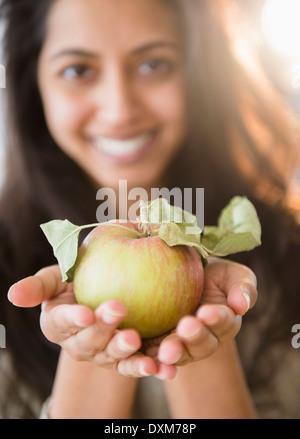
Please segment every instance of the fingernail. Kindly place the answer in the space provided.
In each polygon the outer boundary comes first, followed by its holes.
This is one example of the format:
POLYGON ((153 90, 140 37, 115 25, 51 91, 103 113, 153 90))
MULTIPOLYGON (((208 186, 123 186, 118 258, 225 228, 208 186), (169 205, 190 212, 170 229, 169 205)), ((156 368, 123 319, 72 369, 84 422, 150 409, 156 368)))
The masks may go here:
POLYGON ((167 365, 171 365, 177 363, 181 358, 182 354, 181 352, 177 354, 177 356, 172 359, 169 359, 167 360, 163 358, 161 358, 161 355, 159 358, 161 362, 167 365))
POLYGON ((184 338, 191 338, 199 334, 201 329, 200 327, 196 327, 196 328, 193 329, 195 330, 189 331, 184 334, 183 335, 184 338))
POLYGON ((220 318, 218 316, 217 318, 206 321, 205 320, 205 324, 209 326, 213 326, 219 323, 220 318))
POLYGON ((12 285, 11 286, 8 291, 7 296, 8 300, 13 304, 14 304, 11 295, 12 297, 12 291, 13 287, 19 282, 17 282, 12 285))
POLYGON ((13 303, 12 299, 11 298, 11 290, 13 286, 11 286, 7 294, 7 297, 10 302, 13 303))
POLYGON ((120 319, 122 317, 124 317, 124 314, 111 309, 103 309, 101 316, 102 320, 107 324, 113 324, 117 323, 120 319))
POLYGON ((89 324, 81 322, 82 321, 76 320, 74 322, 77 327, 81 328, 85 328, 89 326, 89 324))
POLYGON ((130 344, 126 342, 123 338, 119 338, 117 341, 118 346, 122 351, 129 352, 133 352, 137 350, 138 348, 139 347, 130 344))
POLYGON ((148 372, 147 372, 143 366, 140 366, 138 369, 140 375, 147 377, 145 376, 150 376, 153 374, 148 372))
POLYGON ((206 321, 204 321, 206 325, 210 326, 214 326, 220 323, 220 322, 224 317, 224 311, 223 309, 219 309, 218 311, 218 315, 216 317, 209 319, 206 321))
POLYGON ((182 352, 179 352, 177 356, 175 357, 174 358, 169 364, 174 364, 178 362, 181 358, 182 356, 182 352))
POLYGON ((170 379, 166 379, 165 381, 171 382, 175 381, 178 377, 178 372, 176 369, 176 373, 174 377, 170 379))
POLYGON ((250 297, 249 293, 247 289, 244 289, 243 295, 245 298, 247 303, 247 307, 246 312, 250 309, 250 297))

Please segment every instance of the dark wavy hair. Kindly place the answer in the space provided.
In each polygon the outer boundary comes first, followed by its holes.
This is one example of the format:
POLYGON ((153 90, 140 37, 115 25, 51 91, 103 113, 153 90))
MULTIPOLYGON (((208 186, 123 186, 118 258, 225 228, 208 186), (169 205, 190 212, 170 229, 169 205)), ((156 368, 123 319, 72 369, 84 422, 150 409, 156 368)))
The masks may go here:
MULTIPOLYGON (((299 226, 294 215, 299 208, 291 196, 291 178, 294 164, 299 162, 298 144, 299 132, 283 101, 272 89, 259 65, 256 55, 252 49, 244 22, 233 0, 166 0, 170 7, 176 7, 182 20, 186 45, 186 86, 188 107, 189 135, 185 145, 169 167, 169 187, 205 187, 205 224, 214 224, 221 209, 234 194, 247 195, 256 206, 263 227, 263 246, 248 254, 242 254, 236 259, 252 267, 259 279, 268 279, 264 293, 271 297, 274 286, 281 291, 281 321, 272 321, 261 341, 266 343, 271 335, 286 335, 299 316, 300 302, 299 288, 300 274, 295 262, 299 256, 299 226)), ((39 309, 17 309, 8 303, 6 296, 9 286, 23 277, 31 275, 43 266, 55 263, 51 250, 39 228, 40 224, 54 218, 67 218, 74 223, 84 224, 96 221, 96 192, 88 177, 55 143, 47 128, 37 82, 37 63, 47 30, 47 15, 54 0, 3 0, 0 9, 1 16, 5 18, 4 50, 7 76, 7 118, 8 146, 6 156, 6 176, 0 202, 0 274, 1 278, 0 321, 6 325, 8 349, 13 357, 17 373, 45 399, 51 391, 59 350, 45 340, 39 328, 39 309)))

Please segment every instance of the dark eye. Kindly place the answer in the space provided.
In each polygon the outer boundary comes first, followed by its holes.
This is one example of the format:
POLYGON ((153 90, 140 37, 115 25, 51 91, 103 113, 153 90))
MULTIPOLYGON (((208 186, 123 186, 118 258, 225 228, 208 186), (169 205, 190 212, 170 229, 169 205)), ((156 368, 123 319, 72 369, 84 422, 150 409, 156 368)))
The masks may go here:
POLYGON ((88 79, 92 78, 94 74, 95 73, 93 69, 87 66, 78 64, 78 65, 69 66, 62 71, 62 75, 65 79, 69 80, 88 79))
POLYGON ((174 66, 173 65, 170 61, 162 59, 149 59, 140 64, 139 68, 138 70, 141 75, 146 76, 154 74, 164 74, 168 73, 172 71, 174 66))

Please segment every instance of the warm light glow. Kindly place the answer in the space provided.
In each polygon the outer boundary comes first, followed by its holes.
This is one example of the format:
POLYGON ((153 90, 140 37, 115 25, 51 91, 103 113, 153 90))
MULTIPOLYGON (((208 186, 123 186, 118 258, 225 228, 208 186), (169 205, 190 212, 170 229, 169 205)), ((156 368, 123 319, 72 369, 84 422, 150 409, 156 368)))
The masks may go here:
POLYGON ((268 41, 275 49, 288 56, 293 57, 300 57, 300 0, 267 0, 263 10, 262 20, 263 30, 268 41))

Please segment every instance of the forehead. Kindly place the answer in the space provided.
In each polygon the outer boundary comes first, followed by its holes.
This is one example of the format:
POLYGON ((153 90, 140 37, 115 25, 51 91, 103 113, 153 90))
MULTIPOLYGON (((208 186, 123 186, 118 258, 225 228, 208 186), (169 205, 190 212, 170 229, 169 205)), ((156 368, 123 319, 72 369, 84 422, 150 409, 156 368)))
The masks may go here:
POLYGON ((180 40, 180 30, 179 18, 174 6, 176 1, 154 0, 55 0, 49 14, 47 24, 46 45, 52 44, 59 45, 71 44, 88 45, 96 50, 103 47, 108 48, 116 44, 124 46, 136 43, 142 44, 154 39, 165 39, 180 40))

